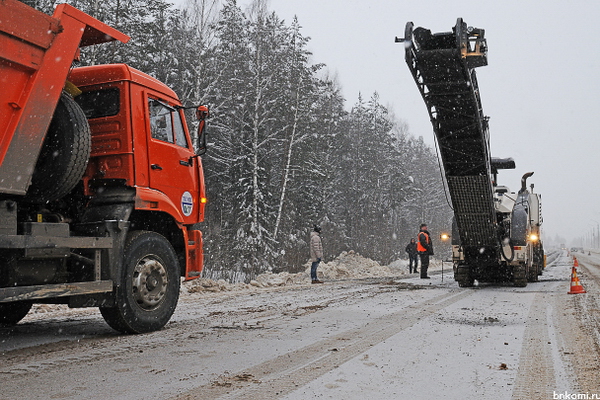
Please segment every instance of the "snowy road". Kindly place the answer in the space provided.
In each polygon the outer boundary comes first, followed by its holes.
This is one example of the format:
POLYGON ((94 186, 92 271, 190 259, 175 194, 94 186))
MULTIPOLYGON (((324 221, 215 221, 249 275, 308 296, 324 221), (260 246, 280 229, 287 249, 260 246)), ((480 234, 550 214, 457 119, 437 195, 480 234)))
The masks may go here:
POLYGON ((442 397, 449 399, 552 399, 561 394, 586 394, 600 396, 600 308, 598 304, 600 255, 577 253, 581 266, 578 274, 588 294, 568 295, 572 259, 564 252, 551 258, 540 282, 521 288, 494 285, 461 290, 449 275, 436 274, 430 282, 416 278, 351 280, 250 291, 184 295, 172 321, 163 331, 137 336, 119 336, 106 326, 96 310, 72 310, 54 315, 32 315, 15 328, 0 328, 0 399, 46 398, 53 399, 357 399, 425 399, 442 397))

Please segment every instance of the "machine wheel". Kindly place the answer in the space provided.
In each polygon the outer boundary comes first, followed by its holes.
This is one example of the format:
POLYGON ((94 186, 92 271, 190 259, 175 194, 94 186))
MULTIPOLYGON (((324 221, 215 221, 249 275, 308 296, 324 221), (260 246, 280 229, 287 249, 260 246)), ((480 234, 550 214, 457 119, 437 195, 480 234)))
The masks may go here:
POLYGON ((530 282, 538 282, 538 268, 537 264, 530 264, 528 267, 528 273, 527 271, 528 277, 527 281, 530 282))
POLYGON ((86 117, 82 109, 69 94, 63 92, 57 105, 45 139, 32 177, 32 182, 27 193, 27 200, 41 203, 61 198, 70 192, 80 180, 84 173, 91 153, 91 131, 86 117))
POLYGON ((544 251, 543 246, 544 245, 540 244, 534 248, 534 264, 536 267, 538 275, 542 275, 544 267, 545 267, 544 262, 544 251))
POLYGON ((473 287, 474 285, 474 279, 471 278, 469 279, 458 280, 458 283, 459 287, 473 287))
POLYGON ((147 231, 134 231, 129 233, 125 244, 121 279, 116 290, 115 307, 106 308, 101 306, 100 310, 105 320, 114 329, 124 333, 142 333, 154 331, 162 328, 170 319, 177 305, 180 287, 179 265, 175 251, 167 239, 159 234, 147 231))
POLYGON ((470 269, 470 267, 466 266, 460 266, 456 268, 455 275, 455 279, 458 283, 459 287, 473 287, 475 279, 472 276, 470 269))
POLYGON ((527 285, 528 269, 526 264, 518 264, 520 265, 514 267, 513 274, 513 282, 515 287, 526 287, 527 285))
POLYGON ((6 303, 0 303, 0 325, 15 325, 24 318, 32 307, 32 302, 23 301, 22 302, 6 303))

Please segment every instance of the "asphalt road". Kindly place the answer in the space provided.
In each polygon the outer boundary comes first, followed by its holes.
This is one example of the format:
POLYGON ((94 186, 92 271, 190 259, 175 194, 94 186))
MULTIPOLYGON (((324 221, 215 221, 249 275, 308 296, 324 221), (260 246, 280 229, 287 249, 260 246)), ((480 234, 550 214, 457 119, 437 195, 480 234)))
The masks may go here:
POLYGON ((29 316, 14 328, 0 328, 0 399, 314 399, 431 399, 552 399, 559 395, 583 394, 600 397, 600 308, 598 304, 600 255, 577 253, 580 265, 578 273, 587 294, 568 295, 573 261, 565 250, 549 255, 549 263, 539 281, 521 289, 506 285, 484 285, 466 289, 459 288, 447 271, 427 281, 416 278, 357 279, 328 282, 323 285, 301 285, 231 292, 184 294, 172 320, 162 331, 141 335, 119 335, 109 328, 96 310, 54 310, 29 316))

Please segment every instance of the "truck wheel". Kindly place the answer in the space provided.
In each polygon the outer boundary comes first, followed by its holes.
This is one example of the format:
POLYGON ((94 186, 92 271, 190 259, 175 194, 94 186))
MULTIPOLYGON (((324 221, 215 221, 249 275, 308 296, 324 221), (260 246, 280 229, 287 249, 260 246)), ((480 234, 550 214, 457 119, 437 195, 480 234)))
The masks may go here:
POLYGON ((27 200, 42 203, 61 198, 70 192, 81 179, 87 166, 91 151, 91 131, 86 117, 82 109, 69 94, 63 92, 57 105, 45 139, 32 177, 32 182, 27 193, 27 200))
POLYGON ((124 333, 142 333, 154 331, 163 327, 170 319, 177 305, 180 287, 180 273, 178 260, 173 248, 167 239, 159 234, 147 231, 134 231, 129 233, 125 243, 121 278, 117 285, 115 299, 115 307, 101 307, 100 310, 107 323, 114 329, 124 333))
POLYGON ((5 303, 0 303, 0 325, 15 325, 24 318, 32 307, 32 303, 24 301, 23 302, 5 303))

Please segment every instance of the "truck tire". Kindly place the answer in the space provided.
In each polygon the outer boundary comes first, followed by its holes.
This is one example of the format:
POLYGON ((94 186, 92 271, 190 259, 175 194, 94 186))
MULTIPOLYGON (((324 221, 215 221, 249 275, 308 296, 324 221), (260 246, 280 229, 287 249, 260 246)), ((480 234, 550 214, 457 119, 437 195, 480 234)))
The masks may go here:
POLYGON ((113 329, 125 333, 145 333, 161 329, 170 319, 177 305, 180 287, 180 272, 178 260, 175 251, 167 239, 159 234, 147 231, 133 231, 128 234, 124 248, 123 262, 120 280, 117 284, 114 307, 101 307, 100 310, 105 320, 113 329))
POLYGON ((24 318, 32 307, 32 302, 23 301, 22 302, 6 303, 0 303, 0 325, 15 325, 24 318))
POLYGON ((82 109, 69 94, 63 92, 57 105, 45 139, 32 177, 32 183, 28 190, 26 200, 35 203, 44 203, 48 201, 59 199, 69 193, 81 179, 87 166, 91 151, 91 131, 86 117, 82 109))

